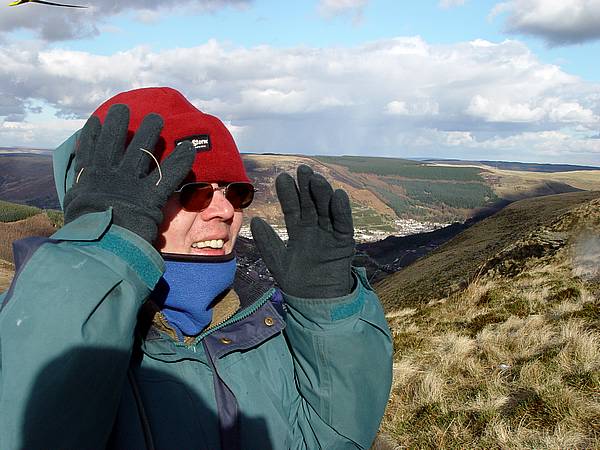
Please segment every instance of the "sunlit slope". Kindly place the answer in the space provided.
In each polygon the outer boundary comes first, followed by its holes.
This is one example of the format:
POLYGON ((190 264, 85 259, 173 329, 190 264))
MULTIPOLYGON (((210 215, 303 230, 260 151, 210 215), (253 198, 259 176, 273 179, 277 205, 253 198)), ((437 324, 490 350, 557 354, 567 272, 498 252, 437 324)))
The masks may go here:
POLYGON ((61 212, 53 210, 44 210, 34 207, 0 201, 0 292, 6 289, 10 283, 13 275, 12 254, 12 243, 16 240, 31 236, 48 236, 54 233, 58 227, 62 225, 63 220, 61 212))
POLYGON ((490 172, 498 177, 498 182, 492 183, 495 190, 499 195, 509 197, 518 195, 520 191, 528 191, 537 186, 541 186, 545 183, 560 183, 568 185, 578 189, 587 190, 600 190, 600 171, 594 170, 545 173, 529 172, 509 170, 500 170, 488 168, 490 172))
POLYGON ((476 276, 481 264, 500 250, 516 240, 521 239, 540 227, 547 226, 572 208, 584 202, 600 197, 600 191, 570 193, 522 200, 514 203, 492 216, 478 223, 418 261, 385 279, 376 287, 382 301, 387 308, 394 308, 412 305, 443 297, 463 287, 476 276))
POLYGON ((9 286, 14 274, 14 269, 12 265, 0 259, 0 293, 8 289, 9 286))

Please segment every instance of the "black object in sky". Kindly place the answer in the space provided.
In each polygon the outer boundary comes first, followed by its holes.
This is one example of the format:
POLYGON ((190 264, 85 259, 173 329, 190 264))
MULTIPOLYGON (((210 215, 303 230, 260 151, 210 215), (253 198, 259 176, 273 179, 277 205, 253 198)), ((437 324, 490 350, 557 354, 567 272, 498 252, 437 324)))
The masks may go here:
POLYGON ((41 0, 18 0, 9 4, 8 6, 16 6, 28 3, 38 3, 47 5, 64 7, 77 8, 87 8, 87 6, 75 5, 65 4, 52 2, 41 0))

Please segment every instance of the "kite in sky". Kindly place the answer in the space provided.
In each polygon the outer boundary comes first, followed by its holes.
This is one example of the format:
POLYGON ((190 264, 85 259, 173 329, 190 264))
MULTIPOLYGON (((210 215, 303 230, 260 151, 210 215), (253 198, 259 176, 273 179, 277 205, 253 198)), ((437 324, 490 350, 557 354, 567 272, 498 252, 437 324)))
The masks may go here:
POLYGON ((58 3, 40 0, 18 0, 9 4, 8 6, 16 6, 28 3, 37 3, 54 6, 68 7, 75 8, 87 8, 87 6, 73 5, 58 3))

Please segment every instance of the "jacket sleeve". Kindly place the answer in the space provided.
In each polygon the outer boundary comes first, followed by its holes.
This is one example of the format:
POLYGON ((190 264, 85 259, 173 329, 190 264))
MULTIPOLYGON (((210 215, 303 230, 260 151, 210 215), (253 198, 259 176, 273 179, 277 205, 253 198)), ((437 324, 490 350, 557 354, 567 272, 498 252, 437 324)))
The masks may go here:
POLYGON ((87 214, 68 224, 49 239, 29 238, 14 244, 16 274, 11 285, 0 301, 0 449, 36 448, 87 449, 104 448, 113 424, 130 359, 137 314, 140 306, 162 274, 163 262, 159 254, 144 240, 127 230, 111 224, 111 211, 87 214))
POLYGON ((379 300, 367 281, 364 269, 354 269, 356 286, 352 293, 344 297, 333 299, 304 299, 283 294, 287 305, 286 334, 291 349, 295 367, 296 382, 302 401, 300 407, 298 422, 307 448, 345 449, 350 448, 369 448, 374 439, 388 400, 392 378, 392 345, 389 328, 385 319, 379 300))

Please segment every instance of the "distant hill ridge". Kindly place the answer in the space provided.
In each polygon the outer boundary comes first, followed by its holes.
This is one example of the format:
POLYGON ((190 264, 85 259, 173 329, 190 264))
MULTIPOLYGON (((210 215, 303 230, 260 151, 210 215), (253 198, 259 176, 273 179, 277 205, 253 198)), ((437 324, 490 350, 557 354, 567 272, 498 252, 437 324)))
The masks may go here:
MULTIPOLYGON (((276 176, 283 171, 294 173, 298 164, 308 164, 331 180, 333 187, 347 190, 353 208, 355 225, 362 235, 379 233, 393 234, 400 231, 394 222, 399 219, 409 219, 425 222, 439 223, 462 222, 484 210, 497 210, 510 201, 528 197, 575 191, 579 189, 600 189, 600 176, 594 176, 596 172, 588 171, 586 177, 579 172, 542 173, 522 172, 506 172, 487 167, 458 167, 437 165, 397 158, 308 156, 300 155, 242 154, 249 175, 260 191, 246 214, 247 220, 256 215, 282 226, 283 220, 273 186, 276 176)), ((59 207, 53 181, 51 155, 24 153, 0 154, 0 199, 39 207, 45 209, 55 209, 59 207)))
POLYGON ((4 155, 9 154, 25 154, 52 155, 53 150, 49 149, 38 148, 20 147, 0 147, 0 154, 4 155))
POLYGON ((430 163, 453 164, 460 165, 471 164, 484 165, 498 169, 520 171, 525 171, 547 173, 577 171, 600 170, 600 167, 595 166, 549 163, 528 163, 509 161, 474 160, 440 159, 423 159, 419 161, 430 163))

